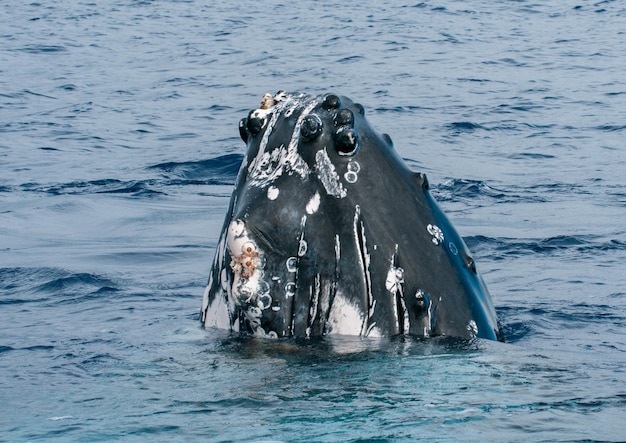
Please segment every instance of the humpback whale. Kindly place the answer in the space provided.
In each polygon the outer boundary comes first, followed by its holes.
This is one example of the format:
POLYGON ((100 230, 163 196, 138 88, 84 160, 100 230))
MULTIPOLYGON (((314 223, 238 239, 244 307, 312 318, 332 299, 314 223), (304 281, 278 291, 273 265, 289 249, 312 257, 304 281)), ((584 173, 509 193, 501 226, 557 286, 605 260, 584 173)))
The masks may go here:
POLYGON ((425 174, 412 172, 397 154, 388 135, 378 133, 367 123, 363 106, 345 97, 332 94, 314 95, 280 92, 275 95, 265 94, 258 109, 253 109, 239 124, 240 135, 248 148, 240 168, 202 300, 201 320, 204 327, 222 328, 262 337, 312 337, 333 334, 379 337, 389 337, 402 334, 420 337, 442 336, 504 340, 490 294, 465 243, 432 197, 425 174))

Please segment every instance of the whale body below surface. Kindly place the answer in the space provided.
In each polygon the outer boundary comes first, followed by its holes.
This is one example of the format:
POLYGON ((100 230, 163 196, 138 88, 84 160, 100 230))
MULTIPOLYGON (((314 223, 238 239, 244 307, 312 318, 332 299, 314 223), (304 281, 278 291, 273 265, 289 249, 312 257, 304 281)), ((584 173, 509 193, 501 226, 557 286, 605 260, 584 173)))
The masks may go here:
POLYGON ((205 327, 223 328, 263 337, 308 337, 335 334, 369 336, 390 336, 406 334, 422 337, 445 336, 503 340, 491 297, 464 242, 431 196, 426 175, 411 171, 396 153, 388 135, 375 132, 365 119, 363 107, 347 98, 330 94, 317 96, 280 92, 274 96, 266 93, 260 106, 239 122, 240 135, 249 148, 240 168, 202 302, 201 319, 205 327))

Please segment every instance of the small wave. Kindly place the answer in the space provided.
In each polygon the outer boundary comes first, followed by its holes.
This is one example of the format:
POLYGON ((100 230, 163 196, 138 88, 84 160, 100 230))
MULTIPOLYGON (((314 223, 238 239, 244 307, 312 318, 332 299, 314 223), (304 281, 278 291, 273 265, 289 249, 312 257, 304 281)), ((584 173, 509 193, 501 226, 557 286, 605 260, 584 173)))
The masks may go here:
POLYGON ((65 46, 53 45, 28 45, 21 48, 17 48, 12 51, 23 52, 35 54, 47 54, 52 53, 65 52, 66 50, 65 46))
POLYGON ((148 169, 160 171, 165 177, 171 180, 179 179, 188 182, 207 184, 234 184, 237 175, 243 158, 242 154, 228 154, 220 157, 198 161, 186 162, 168 162, 155 165, 148 167, 148 169))
POLYGON ((596 129, 600 131, 611 132, 613 132, 622 131, 626 129, 626 125, 602 125, 595 128, 596 129))
POLYGON ((109 280, 93 274, 85 273, 79 273, 57 278, 41 285, 37 289, 38 291, 55 292, 65 289, 71 286, 81 285, 100 286, 113 286, 113 283, 109 280))
POLYGON ((493 238, 478 235, 465 237, 463 238, 470 249, 478 251, 488 254, 492 259, 499 260, 512 256, 532 254, 553 254, 561 252, 572 252, 578 254, 588 254, 594 252, 603 252, 619 250, 626 250, 626 242, 621 240, 613 239, 606 240, 589 235, 563 235, 540 239, 529 239, 523 240, 507 238, 493 238))
POLYGON ((24 184, 20 187, 22 191, 39 192, 44 192, 51 195, 73 195, 96 194, 130 194, 134 196, 147 196, 163 194, 162 192, 152 189, 154 184, 152 180, 136 181, 123 181, 115 179, 100 179, 102 180, 81 181, 52 185, 44 185, 37 183, 30 183, 24 184))
POLYGON ((16 349, 10 346, 0 346, 0 354, 6 353, 11 351, 16 349))
POLYGON ((429 110, 433 108, 430 108, 413 105, 408 105, 404 106, 382 107, 377 107, 373 110, 377 113, 401 113, 417 111, 422 110, 429 110))
POLYGON ((338 60, 337 59, 337 63, 341 63, 341 64, 357 62, 364 58, 363 56, 358 56, 354 55, 356 56, 350 56, 342 58, 338 60))
POLYGON ((507 158, 512 159, 520 160, 531 159, 541 160, 542 159, 552 159, 556 158, 556 156, 547 154, 523 152, 524 153, 517 153, 507 156, 507 158))
POLYGON ((475 199, 480 198, 501 199, 506 197, 506 193, 503 191, 488 185, 484 181, 464 179, 452 179, 444 182, 433 187, 433 193, 438 201, 455 201, 461 199, 475 199))
POLYGON ((83 299, 109 297, 114 296, 120 291, 116 283, 106 277, 87 273, 72 273, 62 269, 54 268, 0 268, 0 289, 4 295, 0 300, 0 306, 40 303, 44 302, 57 304, 72 303, 83 299))
MULTIPOLYGON (((52 299, 55 305, 72 304, 90 299, 100 299, 108 294, 114 294, 119 292, 115 283, 108 279, 94 274, 85 273, 69 274, 54 278, 36 287, 34 292, 53 294, 56 296, 52 299)), ((57 271, 58 274, 64 271, 57 271)))
POLYGON ((454 122, 450 123, 445 126, 446 128, 456 134, 465 133, 469 133, 473 132, 477 130, 483 130, 486 128, 481 125, 477 123, 464 121, 460 122, 454 122))

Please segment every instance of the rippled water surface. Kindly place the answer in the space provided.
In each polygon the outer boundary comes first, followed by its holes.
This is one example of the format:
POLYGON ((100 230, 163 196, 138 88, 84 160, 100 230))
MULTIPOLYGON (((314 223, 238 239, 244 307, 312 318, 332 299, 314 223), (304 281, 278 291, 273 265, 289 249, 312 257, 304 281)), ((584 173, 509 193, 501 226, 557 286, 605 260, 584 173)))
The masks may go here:
POLYGON ((626 8, 621 1, 488 1, 362 2, 132 1, 91 2, 74 0, 35 2, 4 0, 0 12, 0 441, 362 441, 624 441, 626 413, 626 80, 626 8), (468 243, 492 293, 508 343, 399 339, 380 341, 340 338, 317 341, 258 342, 201 329, 198 318, 202 292, 243 150, 236 124, 266 93, 282 90, 343 94, 364 104, 369 121, 380 132, 387 132, 412 169, 428 173, 433 192, 468 243))

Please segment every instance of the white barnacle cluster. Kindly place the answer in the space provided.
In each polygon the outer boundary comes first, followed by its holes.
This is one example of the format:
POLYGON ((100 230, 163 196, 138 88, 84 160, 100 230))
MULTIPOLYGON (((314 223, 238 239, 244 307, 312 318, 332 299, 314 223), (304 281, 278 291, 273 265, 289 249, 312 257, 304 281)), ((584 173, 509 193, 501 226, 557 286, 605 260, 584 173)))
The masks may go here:
POLYGON ((432 224, 428 224, 427 226, 427 230, 432 237, 431 241, 432 239, 433 244, 438 245, 444 242, 444 235, 442 230, 437 226, 432 224))
POLYGON ((349 183, 352 184, 357 182, 358 178, 358 174, 360 170, 360 166, 359 163, 353 160, 350 160, 347 165, 347 171, 344 175, 344 179, 349 183))
POLYGON ((263 278, 264 258, 256 243, 250 237, 242 220, 235 220, 229 225, 227 239, 228 248, 231 259, 230 266, 234 276, 232 284, 231 293, 236 304, 242 308, 251 325, 260 325, 260 319, 263 310, 267 309, 271 306, 272 300, 269 289, 269 285, 263 278))
POLYGON ((466 328, 470 333, 470 334, 472 337, 476 337, 478 332, 478 327, 475 321, 473 320, 474 319, 470 320, 466 328))

